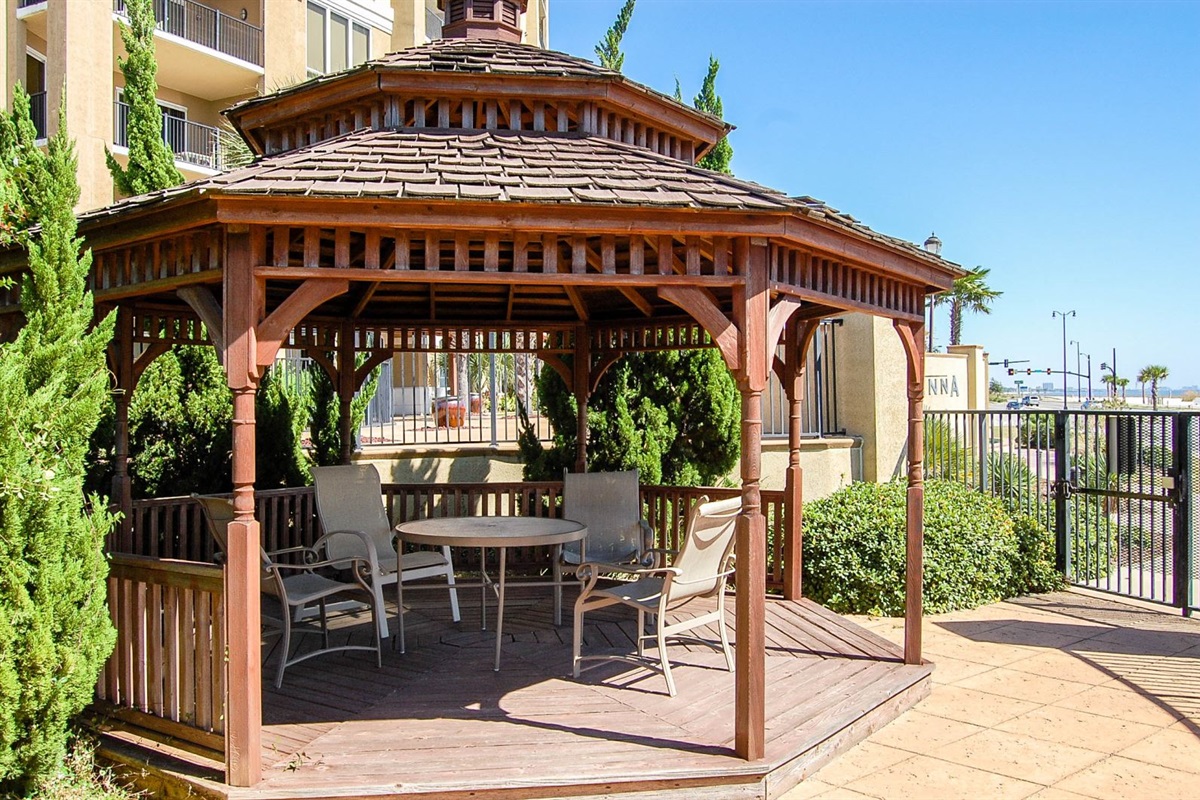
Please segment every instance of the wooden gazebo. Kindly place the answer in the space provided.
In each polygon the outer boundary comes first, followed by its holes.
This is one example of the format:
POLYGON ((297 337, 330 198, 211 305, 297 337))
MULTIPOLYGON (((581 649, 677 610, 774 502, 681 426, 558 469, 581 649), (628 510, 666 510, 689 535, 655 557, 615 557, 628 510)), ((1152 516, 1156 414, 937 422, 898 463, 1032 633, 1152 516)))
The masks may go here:
POLYGON ((585 463, 587 398, 605 369, 624 353, 667 348, 716 347, 735 378, 742 397, 742 514, 737 530, 735 750, 745 760, 764 754, 764 599, 765 523, 760 500, 761 396, 772 369, 782 378, 792 406, 791 454, 786 493, 785 595, 800 597, 800 410, 806 352, 820 318, 855 310, 892 319, 908 358, 908 557, 905 662, 921 663, 923 313, 926 294, 948 289, 958 270, 920 248, 878 233, 810 198, 797 198, 694 166, 695 160, 730 130, 724 123, 587 61, 511 41, 513 28, 504 21, 473 30, 490 38, 446 38, 235 106, 226 114, 258 156, 251 165, 195 183, 123 201, 82 217, 79 230, 95 256, 90 282, 99 306, 120 311, 112 362, 119 390, 115 499, 126 512, 123 537, 131 537, 127 423, 130 393, 149 361, 172 345, 210 342, 219 350, 234 395, 233 476, 235 512, 225 577, 227 655, 224 703, 227 781, 249 787, 260 780, 261 676, 258 570, 259 521, 255 516, 255 389, 281 348, 300 348, 329 371, 345 406, 371 368, 398 352, 423 350, 531 352, 562 374, 580 408, 578 468, 585 463))

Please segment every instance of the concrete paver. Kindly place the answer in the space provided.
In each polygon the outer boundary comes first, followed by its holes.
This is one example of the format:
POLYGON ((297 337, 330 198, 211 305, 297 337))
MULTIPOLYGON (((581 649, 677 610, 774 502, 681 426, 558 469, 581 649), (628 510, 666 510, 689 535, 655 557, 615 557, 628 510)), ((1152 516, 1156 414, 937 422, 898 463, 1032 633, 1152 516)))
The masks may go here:
MULTIPOLYGON (((785 800, 821 800, 906 797, 939 800, 994 798, 1162 800, 1200 795, 1200 622, 1086 593, 1068 592, 1005 601, 978 609, 928 617, 924 625, 925 656, 936 664, 930 697, 783 796, 785 800)), ((903 641, 901 620, 862 618, 855 621, 894 641, 903 641)))

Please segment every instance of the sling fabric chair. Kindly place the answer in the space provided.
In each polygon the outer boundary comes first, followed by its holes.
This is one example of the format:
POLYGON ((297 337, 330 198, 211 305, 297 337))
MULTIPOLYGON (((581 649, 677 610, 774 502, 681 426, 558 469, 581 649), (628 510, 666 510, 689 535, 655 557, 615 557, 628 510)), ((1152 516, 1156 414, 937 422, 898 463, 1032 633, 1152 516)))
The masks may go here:
MULTIPOLYGON (((366 567, 365 561, 355 558, 320 560, 317 548, 295 547, 269 552, 260 547, 260 583, 262 592, 276 598, 281 605, 282 619, 264 616, 265 620, 282 630, 282 650, 273 686, 280 689, 286 668, 316 656, 339 651, 363 650, 376 652, 377 667, 381 666, 380 641, 377 621, 384 618, 382 603, 371 602, 374 646, 352 645, 330 647, 326 611, 326 600, 337 595, 350 595, 354 600, 366 595, 373 598, 371 589, 363 577, 366 567), (292 610, 314 602, 319 604, 321 629, 324 639, 323 648, 289 659, 292 628, 292 610), (313 571, 324 567, 348 570, 354 582, 350 583, 335 580, 313 571), (281 563, 273 559, 283 555, 300 556, 302 564, 281 563)), ((222 554, 228 553, 227 529, 234 516, 233 504, 230 499, 192 494, 200 504, 207 524, 222 554)), ((297 633, 311 633, 316 631, 300 629, 297 633)))
MULTIPOLYGON (((378 606, 384 610, 384 586, 395 584, 397 564, 393 526, 385 510, 379 473, 373 464, 318 467, 312 469, 318 515, 323 528, 325 553, 331 559, 355 557, 365 560, 369 565, 370 583, 378 606)), ((402 580, 406 582, 430 577, 445 576, 449 591, 452 619, 458 623, 460 615, 453 565, 449 546, 436 550, 423 550, 405 554, 402 580)), ((380 614, 379 632, 381 639, 389 636, 386 616, 380 614)))
POLYGON ((654 562, 642 561, 652 552, 653 532, 642 517, 638 470, 614 472, 572 473, 564 469, 563 518, 580 522, 589 530, 585 539, 562 545, 559 555, 553 562, 555 624, 561 624, 562 589, 561 582, 564 573, 574 573, 580 564, 587 562, 609 565, 603 571, 627 573, 654 562))
POLYGON ((639 569, 633 572, 636 580, 604 588, 597 586, 603 566, 584 562, 576 571, 584 585, 575 605, 573 639, 573 676, 579 678, 582 661, 627 661, 662 672, 671 696, 676 693, 666 649, 668 639, 679 639, 707 645, 723 651, 728 671, 733 671, 733 659, 725 624, 725 589, 728 577, 733 571, 731 563, 736 519, 741 509, 741 497, 709 503, 705 497, 693 508, 688 520, 686 536, 672 565, 639 569), (638 610, 637 656, 622 655, 582 656, 581 650, 584 613, 615 604, 628 605, 638 610), (672 624, 667 623, 667 614, 696 599, 716 597, 716 610, 672 624), (719 642, 680 634, 714 622, 721 638, 719 642), (658 660, 646 658, 644 647, 646 640, 656 640, 658 660), (655 632, 646 633, 646 615, 653 615, 655 632))

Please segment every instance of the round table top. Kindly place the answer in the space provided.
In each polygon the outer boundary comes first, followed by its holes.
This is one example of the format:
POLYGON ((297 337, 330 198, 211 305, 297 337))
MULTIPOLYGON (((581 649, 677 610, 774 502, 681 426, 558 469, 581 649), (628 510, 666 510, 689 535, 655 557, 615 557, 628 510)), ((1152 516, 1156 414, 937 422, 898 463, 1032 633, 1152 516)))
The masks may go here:
POLYGON ((473 516, 424 519, 397 524, 394 530, 402 541, 418 544, 459 546, 464 547, 506 547, 552 545, 583 539, 587 534, 587 526, 573 520, 552 518, 509 516, 473 516))

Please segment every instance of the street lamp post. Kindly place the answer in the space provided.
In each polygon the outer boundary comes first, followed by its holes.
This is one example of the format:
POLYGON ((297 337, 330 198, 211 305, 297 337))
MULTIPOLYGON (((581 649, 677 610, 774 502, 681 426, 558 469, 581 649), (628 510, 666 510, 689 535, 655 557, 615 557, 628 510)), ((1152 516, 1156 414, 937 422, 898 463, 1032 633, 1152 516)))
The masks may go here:
POLYGON ((1089 360, 1089 395, 1088 399, 1091 400, 1090 373, 1090 354, 1081 354, 1080 342, 1077 340, 1072 340, 1071 343, 1076 345, 1077 357, 1077 367, 1076 371, 1077 383, 1077 399, 1081 399, 1082 395, 1081 382, 1083 377, 1082 366, 1082 356, 1087 356, 1089 360))
POLYGON ((1073 310, 1065 312, 1056 310, 1052 312, 1052 318, 1057 317, 1062 317, 1063 368, 1063 406, 1065 410, 1068 405, 1068 393, 1067 378, 1068 374, 1067 365, 1067 348, 1066 321, 1068 316, 1072 317, 1076 316, 1076 312, 1073 310))

